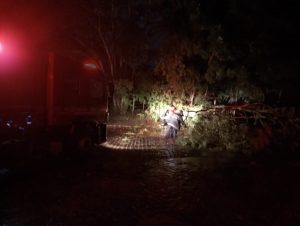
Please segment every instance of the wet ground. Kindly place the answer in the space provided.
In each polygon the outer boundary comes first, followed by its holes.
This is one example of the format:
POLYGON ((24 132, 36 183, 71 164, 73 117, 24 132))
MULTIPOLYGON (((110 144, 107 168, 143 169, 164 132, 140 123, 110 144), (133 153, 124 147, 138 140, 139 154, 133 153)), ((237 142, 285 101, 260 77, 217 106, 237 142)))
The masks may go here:
MULTIPOLYGON (((299 174, 300 164, 299 160, 271 154, 260 156, 247 156, 221 152, 207 152, 203 154, 194 155, 175 146, 170 155, 160 153, 170 153, 168 147, 162 146, 156 149, 140 148, 113 148, 105 145, 97 148, 88 154, 75 156, 50 155, 46 158, 39 158, 23 161, 11 168, 0 168, 0 226, 23 225, 71 225, 121 225, 154 226, 202 225, 300 225, 300 178, 299 174)), ((136 136, 127 135, 125 146, 140 139, 143 145, 137 147, 153 146, 151 142, 136 136)), ((117 139, 118 133, 111 132, 107 143, 111 144, 117 139)))

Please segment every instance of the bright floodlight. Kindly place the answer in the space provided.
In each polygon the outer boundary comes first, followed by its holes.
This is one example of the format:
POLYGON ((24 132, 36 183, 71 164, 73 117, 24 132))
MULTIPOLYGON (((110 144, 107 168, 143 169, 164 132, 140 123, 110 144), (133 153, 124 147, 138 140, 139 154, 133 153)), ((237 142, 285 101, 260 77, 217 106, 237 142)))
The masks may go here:
POLYGON ((0 40, 0 53, 3 52, 3 46, 0 40))

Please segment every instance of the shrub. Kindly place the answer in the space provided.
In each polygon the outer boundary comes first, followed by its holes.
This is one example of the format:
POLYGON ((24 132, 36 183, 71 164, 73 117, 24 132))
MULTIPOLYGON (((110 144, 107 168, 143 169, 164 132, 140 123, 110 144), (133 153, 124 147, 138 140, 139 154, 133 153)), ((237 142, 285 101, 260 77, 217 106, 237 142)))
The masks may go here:
POLYGON ((213 115, 209 117, 199 115, 192 120, 196 120, 196 122, 190 126, 184 131, 182 136, 179 136, 178 141, 181 145, 189 145, 193 148, 199 149, 212 148, 216 148, 220 150, 236 151, 242 149, 249 148, 249 142, 247 138, 247 128, 248 128, 246 124, 237 124, 233 121, 219 116, 213 115))

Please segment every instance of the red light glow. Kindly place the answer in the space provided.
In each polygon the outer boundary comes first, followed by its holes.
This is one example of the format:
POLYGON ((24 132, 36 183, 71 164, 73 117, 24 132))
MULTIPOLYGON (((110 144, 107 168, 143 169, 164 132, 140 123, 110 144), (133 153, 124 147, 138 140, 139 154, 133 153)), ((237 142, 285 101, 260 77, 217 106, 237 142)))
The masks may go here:
POLYGON ((0 40, 0 53, 4 52, 3 51, 3 46, 0 40))

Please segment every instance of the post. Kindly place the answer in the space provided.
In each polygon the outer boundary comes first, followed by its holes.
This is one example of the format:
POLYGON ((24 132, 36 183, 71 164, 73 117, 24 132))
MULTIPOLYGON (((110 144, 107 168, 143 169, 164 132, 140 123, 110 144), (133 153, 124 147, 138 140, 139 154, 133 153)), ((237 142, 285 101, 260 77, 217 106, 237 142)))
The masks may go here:
POLYGON ((51 126, 54 124, 53 111, 54 93, 54 54, 53 52, 49 52, 48 57, 48 62, 47 81, 47 94, 46 98, 47 110, 47 126, 51 126))

